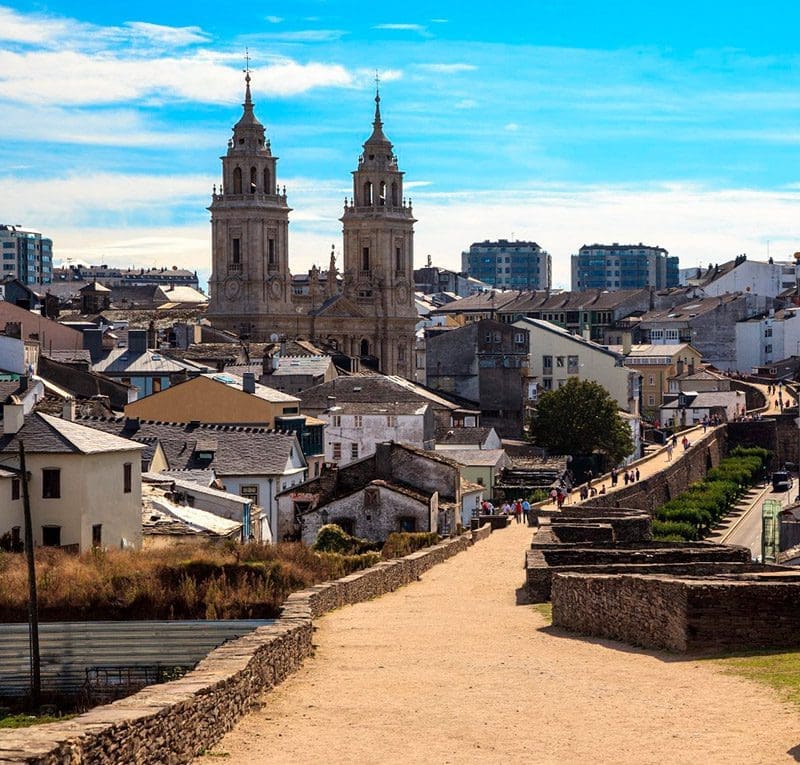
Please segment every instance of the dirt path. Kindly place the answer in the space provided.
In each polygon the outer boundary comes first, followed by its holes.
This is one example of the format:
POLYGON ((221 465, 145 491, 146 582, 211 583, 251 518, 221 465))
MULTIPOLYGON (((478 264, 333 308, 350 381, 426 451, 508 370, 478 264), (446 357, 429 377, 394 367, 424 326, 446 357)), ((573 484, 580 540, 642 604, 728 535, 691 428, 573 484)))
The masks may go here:
POLYGON ((520 525, 503 531, 426 573, 422 580, 376 600, 334 611, 318 621, 316 655, 295 675, 265 697, 263 709, 248 716, 198 763, 457 763, 774 763, 795 761, 787 752, 800 743, 800 714, 760 686, 721 673, 713 664, 635 650, 607 641, 589 641, 543 628, 544 620, 532 606, 517 606, 515 591, 523 582, 522 559, 532 531, 520 525))

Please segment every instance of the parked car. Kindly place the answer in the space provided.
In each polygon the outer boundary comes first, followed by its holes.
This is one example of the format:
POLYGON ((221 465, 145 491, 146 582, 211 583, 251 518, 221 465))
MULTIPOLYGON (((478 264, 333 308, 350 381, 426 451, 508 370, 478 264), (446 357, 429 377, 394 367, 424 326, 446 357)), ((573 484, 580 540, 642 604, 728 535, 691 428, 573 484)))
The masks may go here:
POLYGON ((785 470, 779 470, 772 473, 772 480, 773 490, 781 492, 790 490, 793 482, 789 472, 785 470))

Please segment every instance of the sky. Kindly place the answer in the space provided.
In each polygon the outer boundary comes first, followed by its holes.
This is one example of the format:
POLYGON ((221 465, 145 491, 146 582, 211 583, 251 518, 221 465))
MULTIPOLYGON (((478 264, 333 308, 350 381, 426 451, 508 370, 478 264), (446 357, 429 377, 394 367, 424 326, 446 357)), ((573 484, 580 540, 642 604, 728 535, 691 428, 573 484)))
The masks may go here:
POLYGON ((427 262, 460 270, 461 254, 472 242, 501 238, 536 241, 553 256, 553 287, 570 287, 570 256, 586 243, 642 243, 666 247, 686 267, 728 260, 743 252, 753 259, 787 260, 800 246, 800 58, 796 51, 800 4, 774 1, 763 4, 590 2, 550 0, 381 4, 320 0, 226 4, 204 2, 0 2, 0 222, 23 225, 54 239, 54 261, 193 268, 205 281, 210 271, 209 195, 221 172, 220 157, 242 108, 245 50, 249 51, 255 112, 266 128, 290 206, 290 262, 294 273, 327 263, 331 244, 341 253, 341 210, 361 148, 371 130, 376 71, 379 77, 384 131, 393 142, 416 218, 415 266, 427 262))

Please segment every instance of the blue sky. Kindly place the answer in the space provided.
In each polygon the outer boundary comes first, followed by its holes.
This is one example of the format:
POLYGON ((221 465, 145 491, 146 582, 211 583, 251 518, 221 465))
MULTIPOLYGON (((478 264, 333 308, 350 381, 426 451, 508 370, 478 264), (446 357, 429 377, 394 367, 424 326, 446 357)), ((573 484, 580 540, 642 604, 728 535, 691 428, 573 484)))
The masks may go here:
POLYGON ((536 240, 553 255, 555 286, 569 286, 569 255, 586 242, 643 242, 665 246, 687 266, 729 259, 737 254, 784 259, 800 247, 797 222, 800 199, 800 57, 795 51, 800 11, 795 3, 772 3, 760 9, 718 3, 527 2, 486 4, 442 2, 386 5, 306 0, 290 3, 137 3, 53 2, 2 4, 0 0, 0 222, 18 223, 53 236, 56 259, 193 267, 206 276, 211 266, 207 204, 231 127, 241 112, 244 48, 250 50, 256 113, 267 128, 291 205, 290 250, 294 272, 326 262, 331 242, 340 250, 339 214, 362 143, 370 131, 375 70, 380 72, 385 131, 394 143, 417 216, 415 260, 459 268, 461 251, 474 241, 500 237, 536 240))

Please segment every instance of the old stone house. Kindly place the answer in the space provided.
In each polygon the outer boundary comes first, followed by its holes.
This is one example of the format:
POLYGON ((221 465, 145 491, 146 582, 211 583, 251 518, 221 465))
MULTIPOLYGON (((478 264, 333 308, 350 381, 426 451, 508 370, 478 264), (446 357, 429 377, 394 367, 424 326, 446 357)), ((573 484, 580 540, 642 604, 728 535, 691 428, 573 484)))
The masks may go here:
POLYGON ((308 544, 313 543, 320 528, 327 523, 336 523, 353 535, 373 540, 384 540, 394 531, 431 531, 445 535, 454 533, 465 512, 471 517, 473 509, 481 503, 482 487, 463 481, 459 464, 436 453, 428 452, 405 445, 389 442, 379 444, 375 454, 344 467, 327 466, 320 477, 278 494, 278 527, 280 538, 300 538, 308 544))

